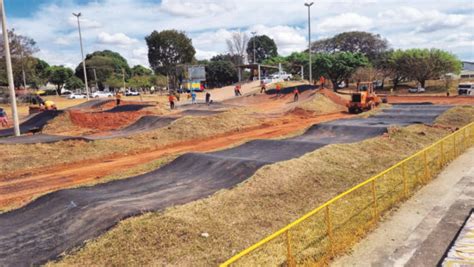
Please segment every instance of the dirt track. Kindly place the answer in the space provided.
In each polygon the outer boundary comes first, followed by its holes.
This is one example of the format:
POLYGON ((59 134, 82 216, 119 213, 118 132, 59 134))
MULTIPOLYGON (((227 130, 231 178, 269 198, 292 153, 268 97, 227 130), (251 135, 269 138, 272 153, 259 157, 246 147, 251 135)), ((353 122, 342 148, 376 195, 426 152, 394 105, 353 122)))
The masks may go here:
POLYGON ((156 150, 133 155, 118 155, 99 162, 95 159, 73 164, 66 164, 49 168, 46 170, 33 170, 26 172, 10 174, 6 176, 0 176, 0 207, 15 206, 21 205, 31 200, 32 197, 56 190, 75 186, 92 182, 105 176, 123 171, 140 164, 143 164, 161 157, 169 155, 192 151, 197 152, 204 152, 227 147, 253 139, 266 138, 272 138, 290 134, 306 128, 315 123, 323 122, 343 118, 350 117, 350 115, 339 113, 334 114, 317 116, 308 116, 295 114, 291 114, 280 118, 268 121, 260 126, 246 129, 240 131, 201 140, 194 140, 170 145, 156 150))

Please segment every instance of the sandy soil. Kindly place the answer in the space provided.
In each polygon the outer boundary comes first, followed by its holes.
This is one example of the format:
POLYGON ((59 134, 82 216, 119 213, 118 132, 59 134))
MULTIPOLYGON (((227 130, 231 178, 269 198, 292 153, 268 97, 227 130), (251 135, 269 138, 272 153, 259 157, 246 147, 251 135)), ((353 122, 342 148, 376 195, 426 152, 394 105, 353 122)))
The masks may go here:
POLYGON ((100 162, 96 160, 77 163, 60 165, 44 169, 30 170, 26 172, 18 172, 0 179, 0 207, 4 208, 22 205, 29 201, 34 197, 54 190, 76 186, 98 181, 101 177, 126 170, 138 164, 143 164, 164 156, 192 151, 203 152, 220 149, 241 143, 249 140, 263 138, 275 138, 291 134, 302 130, 315 123, 348 117, 348 114, 340 113, 318 116, 297 112, 275 119, 268 120, 259 126, 200 140, 194 140, 172 144, 155 150, 132 155, 124 155, 108 158, 100 162))

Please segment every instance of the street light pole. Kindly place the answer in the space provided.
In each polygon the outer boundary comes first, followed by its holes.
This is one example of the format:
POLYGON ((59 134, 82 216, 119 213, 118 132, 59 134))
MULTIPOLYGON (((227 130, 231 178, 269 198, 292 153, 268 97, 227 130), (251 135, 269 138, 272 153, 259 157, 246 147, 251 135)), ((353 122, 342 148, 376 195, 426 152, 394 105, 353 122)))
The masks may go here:
POLYGON ((257 32, 251 32, 251 33, 253 36, 253 64, 256 64, 256 52, 255 41, 255 37, 257 32))
POLYGON ((0 0, 1 2, 2 29, 3 36, 4 42, 4 49, 6 64, 6 68, 8 81, 8 85, 10 93, 10 97, 12 109, 13 124, 14 128, 14 132, 15 136, 20 136, 20 131, 18 114, 16 98, 14 87, 12 67, 10 51, 8 34, 6 22, 6 15, 4 5, 4 1, 0 0))
POLYGON ((308 7, 308 44, 309 62, 309 83, 312 84, 312 69, 311 50, 311 29, 310 12, 310 8, 314 3, 312 2, 311 3, 307 3, 303 4, 307 7, 308 7))
POLYGON ((81 51, 82 61, 83 65, 83 69, 85 85, 87 100, 90 100, 88 84, 87 77, 86 69, 86 65, 84 57, 82 39, 81 30, 80 26, 80 22, 79 18, 81 15, 81 13, 72 13, 73 15, 77 17, 77 21, 79 34, 81 51))

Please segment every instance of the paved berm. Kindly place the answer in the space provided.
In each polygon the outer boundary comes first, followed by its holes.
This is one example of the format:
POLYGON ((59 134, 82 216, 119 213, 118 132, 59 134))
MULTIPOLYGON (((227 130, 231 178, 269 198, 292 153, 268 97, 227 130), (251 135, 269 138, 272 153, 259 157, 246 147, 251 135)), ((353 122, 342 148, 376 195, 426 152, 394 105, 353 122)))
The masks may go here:
POLYGON ((474 201, 474 148, 471 148, 448 166, 437 178, 424 187, 398 209, 385 217, 384 221, 366 238, 355 246, 351 254, 343 257, 334 262, 332 266, 435 266, 441 263, 457 234, 467 218, 471 213, 474 201))

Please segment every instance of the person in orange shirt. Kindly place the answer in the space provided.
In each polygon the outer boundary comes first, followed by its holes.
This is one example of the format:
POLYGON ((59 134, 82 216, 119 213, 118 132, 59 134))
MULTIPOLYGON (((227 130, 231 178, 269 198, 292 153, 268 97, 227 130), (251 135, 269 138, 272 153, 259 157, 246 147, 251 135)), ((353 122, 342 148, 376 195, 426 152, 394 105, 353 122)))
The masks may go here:
POLYGON ((325 80, 324 76, 321 76, 320 79, 320 88, 323 89, 325 85, 325 80))
POLYGON ((293 90, 294 96, 294 102, 297 102, 299 98, 299 92, 298 87, 295 87, 294 92, 293 90))
POLYGON ((175 107, 175 102, 174 104, 175 99, 174 95, 170 93, 169 96, 169 100, 170 108, 172 111, 175 107))
POLYGON ((116 96, 116 106, 119 106, 121 102, 122 93, 119 91, 117 92, 115 98, 116 96))
POLYGON ((279 97, 281 94, 281 87, 279 83, 277 83, 275 88, 277 97, 279 97))

